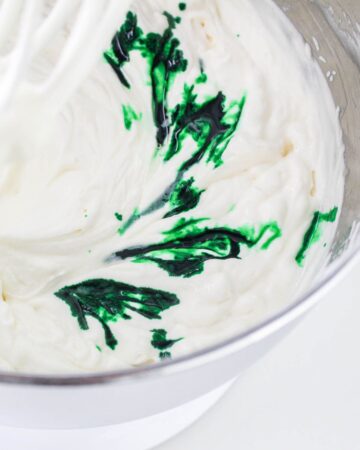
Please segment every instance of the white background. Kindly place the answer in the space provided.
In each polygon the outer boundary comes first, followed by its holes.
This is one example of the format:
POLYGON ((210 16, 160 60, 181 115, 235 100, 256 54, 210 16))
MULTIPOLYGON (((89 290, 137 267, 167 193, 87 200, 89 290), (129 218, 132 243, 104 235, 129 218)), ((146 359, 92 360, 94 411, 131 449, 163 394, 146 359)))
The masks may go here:
POLYGON ((157 450, 320 450, 360 450, 360 263, 343 279, 315 310, 311 312, 291 335, 246 374, 210 412, 195 425, 173 440, 162 446, 157 450))

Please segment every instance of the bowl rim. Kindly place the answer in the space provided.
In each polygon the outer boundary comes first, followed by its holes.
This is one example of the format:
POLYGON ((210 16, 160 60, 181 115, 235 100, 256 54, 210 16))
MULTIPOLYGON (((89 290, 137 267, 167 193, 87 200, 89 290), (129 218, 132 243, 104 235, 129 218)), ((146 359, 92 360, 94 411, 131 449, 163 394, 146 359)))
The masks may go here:
POLYGON ((181 357, 143 367, 92 373, 87 372, 74 375, 70 374, 43 374, 19 373, 0 371, 0 385, 6 384, 36 386, 52 386, 67 387, 116 384, 123 382, 134 382, 141 380, 167 376, 201 366, 237 352, 258 342, 273 334, 302 316, 320 301, 324 296, 325 292, 331 289, 360 259, 360 241, 352 248, 345 251, 342 256, 328 266, 325 271, 325 275, 311 288, 296 300, 271 316, 248 329, 227 339, 198 351, 190 353, 181 357))

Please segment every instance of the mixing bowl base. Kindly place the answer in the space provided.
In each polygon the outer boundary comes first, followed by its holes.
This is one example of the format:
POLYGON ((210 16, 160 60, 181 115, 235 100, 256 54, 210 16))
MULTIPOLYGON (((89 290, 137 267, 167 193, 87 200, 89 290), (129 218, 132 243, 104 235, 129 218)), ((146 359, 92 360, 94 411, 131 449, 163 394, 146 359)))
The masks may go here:
POLYGON ((114 426, 74 430, 37 430, 13 428, 0 426, 0 434, 8 449, 26 448, 28 450, 61 450, 68 448, 86 447, 87 450, 97 450, 102 447, 111 450, 118 450, 121 442, 121 448, 128 450, 148 450, 165 442, 187 428, 214 406, 233 384, 235 380, 232 381, 197 399, 176 408, 154 416, 114 426))

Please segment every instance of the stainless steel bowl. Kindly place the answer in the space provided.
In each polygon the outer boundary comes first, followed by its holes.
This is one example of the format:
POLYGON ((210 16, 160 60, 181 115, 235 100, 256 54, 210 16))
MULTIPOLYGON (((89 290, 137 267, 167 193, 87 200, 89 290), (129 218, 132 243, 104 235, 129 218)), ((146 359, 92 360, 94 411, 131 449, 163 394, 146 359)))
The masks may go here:
POLYGON ((215 346, 173 361, 144 368, 106 373, 71 376, 39 376, 20 374, 0 373, 0 424, 20 427, 49 428, 70 428, 100 426, 128 422, 173 408, 203 395, 237 376, 266 353, 289 332, 311 307, 317 303, 350 263, 354 261, 359 251, 360 184, 360 0, 275 0, 303 35, 328 80, 336 103, 339 107, 346 148, 346 162, 347 170, 344 205, 337 232, 331 251, 331 260, 321 276, 308 292, 289 306, 264 322, 251 329, 215 346))

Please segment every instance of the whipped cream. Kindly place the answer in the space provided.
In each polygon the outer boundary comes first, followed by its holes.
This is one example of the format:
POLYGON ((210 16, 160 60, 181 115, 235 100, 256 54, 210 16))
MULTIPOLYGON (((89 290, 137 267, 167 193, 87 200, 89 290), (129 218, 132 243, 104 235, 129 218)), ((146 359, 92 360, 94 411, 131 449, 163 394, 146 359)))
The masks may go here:
MULTIPOLYGON (((86 372, 140 366, 192 352, 249 328, 287 304, 307 288, 326 260, 343 196, 343 148, 337 114, 327 84, 303 40, 281 12, 270 1, 190 0, 181 5, 169 0, 135 0, 124 26, 100 57, 97 66, 62 109, 56 114, 44 105, 33 105, 24 91, 10 113, 0 120, 0 135, 3 148, 0 169, 0 369, 16 371, 52 373, 86 372), (157 65, 157 55, 164 59, 157 65)), ((48 72, 62 40, 53 43, 34 68, 35 76, 48 72)))

